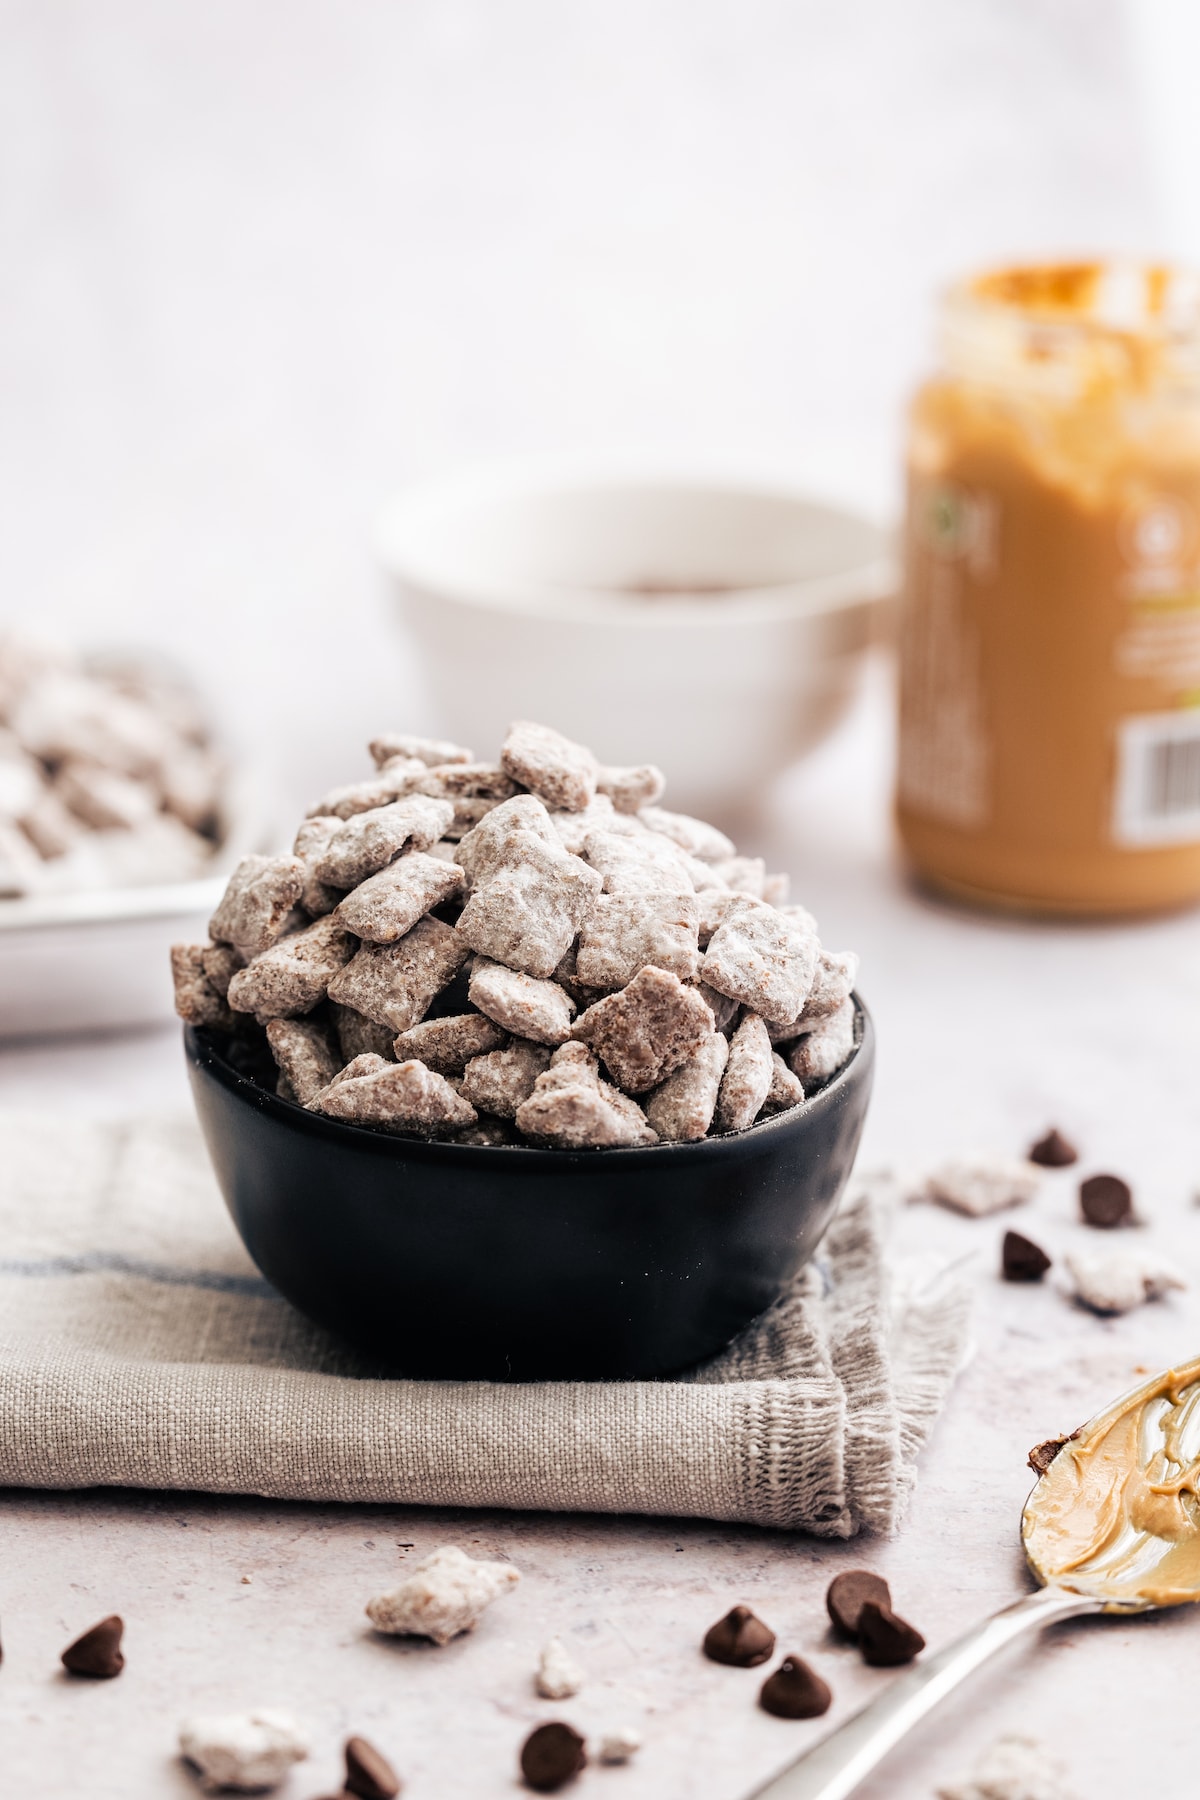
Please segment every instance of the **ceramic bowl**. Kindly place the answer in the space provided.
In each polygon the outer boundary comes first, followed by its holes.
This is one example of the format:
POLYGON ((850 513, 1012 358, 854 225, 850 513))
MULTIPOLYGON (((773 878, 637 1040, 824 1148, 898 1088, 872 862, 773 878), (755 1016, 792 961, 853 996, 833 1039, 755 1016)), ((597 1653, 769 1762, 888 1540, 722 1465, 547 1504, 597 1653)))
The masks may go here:
POLYGON ((185 1042, 194 1099, 212 1163, 235 1225, 261 1273, 299 1310, 400 1374, 440 1378, 536 1379, 653 1377, 710 1357, 775 1300, 814 1253, 854 1162, 871 1088, 874 1031, 860 1004, 858 1047, 844 1069, 805 1103, 739 1133, 684 1144, 574 1152, 525 1147, 470 1147, 391 1136, 327 1119, 280 1098, 229 1065, 215 1036, 187 1028, 185 1042))
POLYGON ((590 746, 606 763, 658 763, 669 775, 669 806, 728 820, 747 810, 769 781, 832 730, 855 694, 875 621, 895 582, 888 540, 872 522, 777 483, 599 470, 573 463, 536 463, 494 468, 416 487, 388 507, 378 525, 378 548, 404 624, 422 664, 436 729, 491 756, 515 716, 551 724, 590 746))

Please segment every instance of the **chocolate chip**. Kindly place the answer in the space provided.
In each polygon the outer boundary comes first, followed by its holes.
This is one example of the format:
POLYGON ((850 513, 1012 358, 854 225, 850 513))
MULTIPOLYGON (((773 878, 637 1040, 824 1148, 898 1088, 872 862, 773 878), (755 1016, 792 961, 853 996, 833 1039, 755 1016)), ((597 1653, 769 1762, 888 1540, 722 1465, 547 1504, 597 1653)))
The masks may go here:
POLYGON ((706 1633, 703 1643, 704 1654, 711 1660, 726 1665, 738 1667, 755 1667, 767 1661, 774 1651, 775 1639, 773 1632, 745 1605, 734 1607, 706 1633))
POLYGON ((1031 1450, 1027 1459, 1029 1467, 1040 1477, 1045 1474, 1063 1446, 1068 1441, 1066 1437, 1060 1436, 1040 1443, 1031 1450))
POLYGON ((1028 1153, 1027 1160, 1041 1166, 1055 1168, 1069 1166, 1078 1161, 1078 1152, 1075 1146, 1056 1129, 1052 1128, 1046 1135, 1035 1143, 1028 1153))
POLYGON ((1081 1183, 1079 1192, 1083 1219, 1088 1224, 1101 1229, 1112 1229, 1132 1222, 1133 1214, 1131 1188, 1122 1178, 1110 1174, 1099 1174, 1088 1178, 1081 1183))
POLYGON ((831 1703, 831 1690, 809 1665, 797 1657, 787 1656, 778 1668, 764 1682, 759 1695, 759 1705, 766 1711, 778 1717, 791 1719, 810 1718, 825 1714, 831 1703))
POLYGON ((890 1608, 891 1597, 888 1585, 883 1577, 871 1570, 846 1570, 836 1576, 829 1586, 826 1597, 827 1610, 836 1632, 841 1636, 852 1641, 857 1641, 860 1612, 864 1603, 869 1600, 890 1608))
POLYGON ((402 1783, 387 1759, 372 1744, 360 1737, 352 1737, 347 1742, 344 1750, 346 1766, 345 1790, 363 1800, 393 1800, 400 1791, 402 1783))
POLYGON ((549 1722, 535 1728, 526 1739, 520 1754, 521 1771, 527 1785, 539 1792, 553 1792, 566 1784, 582 1770, 587 1761, 584 1738, 570 1726, 561 1722, 549 1722))
POLYGON ((1041 1248, 1028 1238, 1012 1230, 1007 1230, 1002 1243, 1002 1275, 1005 1280, 1011 1282, 1039 1282, 1051 1265, 1051 1260, 1041 1248))
POLYGON ((102 1620, 72 1643, 62 1654, 61 1661, 70 1673, 96 1679, 108 1679, 116 1677, 124 1667, 124 1658, 120 1646, 123 1630, 123 1621, 118 1615, 112 1615, 102 1620))
POLYGON ((864 1603, 859 1616, 859 1641, 865 1661, 871 1666, 892 1667, 912 1661, 925 1646, 925 1639, 916 1629, 893 1612, 890 1607, 869 1600, 864 1603))

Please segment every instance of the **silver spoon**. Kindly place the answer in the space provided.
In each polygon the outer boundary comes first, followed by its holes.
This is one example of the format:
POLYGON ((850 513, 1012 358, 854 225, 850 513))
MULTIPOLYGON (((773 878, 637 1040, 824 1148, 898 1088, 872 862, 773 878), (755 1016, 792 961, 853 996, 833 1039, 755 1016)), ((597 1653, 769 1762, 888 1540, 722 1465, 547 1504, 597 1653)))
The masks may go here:
POLYGON ((1029 1497, 1022 1518, 1022 1538, 1029 1567, 1041 1586, 896 1679, 882 1694, 775 1777, 753 1791, 746 1800, 845 1800, 903 1737, 984 1662, 1024 1633, 1081 1613, 1125 1614, 1200 1600, 1200 1362, 1200 1357, 1131 1391, 1065 1442, 1029 1497))

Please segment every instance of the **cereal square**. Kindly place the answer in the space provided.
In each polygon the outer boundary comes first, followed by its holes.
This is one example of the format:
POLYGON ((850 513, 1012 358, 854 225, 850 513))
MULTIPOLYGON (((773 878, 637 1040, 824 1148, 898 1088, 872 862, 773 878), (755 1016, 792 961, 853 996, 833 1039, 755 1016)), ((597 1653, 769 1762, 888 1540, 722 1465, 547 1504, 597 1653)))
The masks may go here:
POLYGON ((204 973, 210 984, 223 999, 227 998, 229 984, 238 970, 245 966, 245 958, 231 946, 218 944, 203 947, 201 960, 204 973))
POLYGON ((575 812, 559 810, 548 813, 563 849, 572 854, 582 856, 588 835, 592 830, 614 828, 617 817, 611 801, 607 796, 596 794, 585 808, 575 812))
POLYGON ((763 859, 739 856, 717 860, 712 863, 713 870, 731 891, 762 900, 766 879, 766 867, 763 859))
POLYGON ((451 802, 414 794, 393 804, 356 815, 341 826, 315 861, 312 869, 317 879, 341 890, 353 888, 398 858, 405 850, 424 851, 444 835, 454 816, 451 802))
POLYGON ((684 814, 671 812, 652 805, 642 807, 638 815, 649 830, 666 837, 689 855, 706 862, 719 863, 735 857, 736 847, 725 834, 707 823, 684 814))
POLYGON ((374 777, 360 782, 336 787, 310 808, 308 816, 333 816, 346 820, 359 814, 384 807, 421 790, 421 784, 427 772, 425 764, 415 759, 396 758, 374 777))
POLYGON ((519 795, 495 805, 459 842, 455 858, 473 884, 483 881, 507 864, 520 861, 525 837, 518 835, 532 833, 549 845, 552 851, 560 847, 560 839, 542 802, 532 795, 519 795))
POLYGON ((306 1019, 281 1019, 271 1019, 266 1028, 267 1039, 279 1069, 291 1089, 291 1097, 305 1107, 332 1081, 342 1067, 341 1058, 335 1051, 327 1032, 321 1025, 306 1019))
POLYGON ((770 1116, 801 1103, 804 1098, 804 1087, 799 1078, 790 1071, 779 1052, 772 1052, 772 1080, 762 1107, 760 1116, 770 1116))
POLYGON ((417 1059, 436 1072, 446 1076, 462 1074, 469 1061, 501 1048, 506 1042, 506 1033, 489 1018, 477 1012, 425 1020, 396 1037, 393 1048, 397 1060, 417 1059))
POLYGON ((574 1149, 624 1146, 655 1143, 656 1134, 637 1105, 600 1078, 595 1060, 581 1044, 567 1044, 553 1054, 549 1068, 539 1076, 529 1097, 517 1110, 516 1123, 522 1134, 549 1147, 574 1149))
POLYGON ((352 1007, 396 1033, 404 1032, 422 1020, 435 996, 447 985, 465 960, 469 949, 455 929, 434 918, 424 917, 395 945, 364 943, 330 984, 330 999, 352 1007))
POLYGON ((363 1054, 375 1054, 383 1060, 396 1060, 393 1050, 393 1032, 388 1026, 379 1024, 352 1008, 331 1002, 329 1008, 343 1061, 348 1064, 363 1054))
POLYGON ((653 765, 627 766, 600 766, 597 779, 597 791, 609 798, 618 813, 632 815, 638 813, 643 806, 652 805, 660 799, 666 784, 663 772, 653 765))
POLYGON ((730 1041, 728 1062, 721 1083, 715 1116, 718 1130, 725 1132, 745 1129, 755 1120, 767 1098, 774 1075, 773 1052, 767 1028, 762 1018, 752 1013, 745 1017, 730 1041))
POLYGON ((601 885, 600 877, 578 858, 568 856, 532 833, 519 833, 520 845, 513 844, 513 861, 496 870, 485 882, 477 883, 456 925, 465 943, 480 954, 536 977, 550 977, 576 936, 601 885))
POLYGON ((336 915, 344 927, 365 941, 384 944, 397 941, 434 907, 459 895, 466 883, 461 868, 415 850, 404 855, 350 892, 339 904, 336 915))
POLYGON ((398 733, 386 733, 370 741, 369 752, 378 769, 399 758, 415 759, 429 768, 454 763, 471 763, 474 759, 472 751, 451 742, 398 733))
POLYGON ((699 971, 698 935, 699 903, 694 893, 618 893, 598 896, 582 927, 576 959, 575 975, 581 983, 603 989, 623 988, 643 966, 653 966, 677 975, 683 981, 695 981, 699 971))
POLYGON ((722 1076, 730 1050, 728 1039, 715 1031, 651 1094, 645 1106, 646 1119, 662 1141, 694 1141, 706 1136, 712 1123, 722 1076))
POLYGON ((305 877, 300 902, 305 911, 313 918, 323 916, 333 911, 342 897, 342 891, 318 880, 315 871, 315 864, 324 853, 333 837, 341 828, 343 821, 331 815, 323 815, 307 819, 298 830, 293 845, 293 854, 305 864, 305 877))
POLYGON ((565 991, 553 980, 539 979, 477 955, 469 979, 469 1000, 483 1013, 514 1036, 557 1047, 568 1039, 576 1007, 565 991))
POLYGON ((457 762, 427 768, 420 792, 430 796, 457 800, 462 798, 481 799, 496 802, 513 796, 517 790, 516 784, 503 769, 494 764, 457 762))
POLYGON ((336 1082, 317 1097, 315 1108, 330 1117, 354 1124, 383 1126, 392 1130, 426 1136, 441 1136, 476 1122, 475 1110, 440 1076, 415 1059, 397 1064, 389 1064, 368 1074, 336 1082))
POLYGON ((655 968, 643 968, 624 989, 596 1003, 576 1020, 571 1035, 594 1049, 621 1088, 634 1095, 658 1085, 713 1033, 713 1015, 696 989, 684 986, 676 976, 655 968))
POLYGON ((822 1022, 818 1028, 799 1040, 788 1056, 789 1066, 804 1084, 806 1093, 836 1073, 849 1058, 855 1048, 855 1008, 852 999, 847 999, 835 1014, 822 1022))
POLYGON ((815 977, 819 947, 816 939, 767 906, 746 899, 740 907, 729 912, 711 938, 702 963, 703 982, 743 1004, 769 1022, 784 1024, 799 1015, 815 977))
POLYGON ((513 779, 542 799, 549 809, 575 812, 583 810, 595 796, 598 766, 592 753, 551 728, 527 721, 517 721, 511 725, 501 753, 501 765, 513 779))
POLYGON ((281 935, 302 894, 305 877, 304 866, 297 857, 248 855, 237 864, 209 926, 210 936, 216 941, 232 945, 249 958, 263 951, 281 935))
POLYGON ((224 996, 206 972, 204 962, 205 946, 177 944, 171 947, 170 957, 175 993, 175 1010, 180 1017, 192 1025, 231 1031, 236 1022, 224 996))
POLYGON ((525 1041, 518 1041, 475 1058, 466 1065, 461 1090, 463 1098, 480 1112, 508 1119, 514 1118, 518 1109, 532 1092, 536 1081, 549 1064, 550 1052, 543 1045, 525 1041))
POLYGON ((355 940, 330 916, 292 933, 253 959, 246 968, 233 975, 228 992, 229 1003, 235 1010, 254 1013, 260 1020, 301 1016, 311 1011, 325 996, 332 981, 355 952, 355 940))
POLYGON ((587 835, 584 852, 588 863, 602 876, 604 891, 609 894, 659 892, 674 894, 694 892, 694 884, 682 853, 665 837, 648 832, 632 836, 601 829, 587 835))

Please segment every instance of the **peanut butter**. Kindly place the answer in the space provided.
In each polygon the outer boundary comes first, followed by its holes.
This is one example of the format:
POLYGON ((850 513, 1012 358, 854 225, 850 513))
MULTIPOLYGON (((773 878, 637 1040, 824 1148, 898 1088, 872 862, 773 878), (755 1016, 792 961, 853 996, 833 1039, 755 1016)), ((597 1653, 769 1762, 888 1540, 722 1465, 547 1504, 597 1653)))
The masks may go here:
POLYGON ((1030 1497, 1022 1521, 1027 1557, 1040 1579, 1122 1606, 1179 1604, 1200 1599, 1200 1361, 1173 1369, 1123 1398, 1063 1445, 1030 1497))
POLYGON ((912 411, 901 650, 901 714, 898 818, 902 839, 919 873, 938 886, 992 905, 1096 915, 1167 908, 1200 898, 1200 282, 1167 269, 1082 264, 1002 270, 952 291, 945 310, 944 367, 917 395, 912 411))

